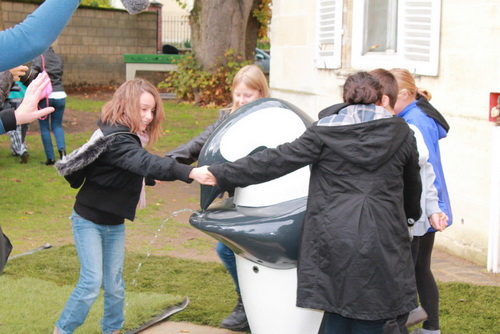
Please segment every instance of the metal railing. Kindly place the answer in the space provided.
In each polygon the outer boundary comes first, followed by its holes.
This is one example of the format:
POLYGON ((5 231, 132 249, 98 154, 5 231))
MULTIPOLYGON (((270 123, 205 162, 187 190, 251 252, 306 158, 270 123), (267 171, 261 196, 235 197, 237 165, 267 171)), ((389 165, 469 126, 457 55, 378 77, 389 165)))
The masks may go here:
POLYGON ((169 44, 182 49, 191 47, 190 41, 191 37, 191 29, 189 23, 189 16, 172 16, 168 17, 164 17, 162 21, 162 44, 169 44))

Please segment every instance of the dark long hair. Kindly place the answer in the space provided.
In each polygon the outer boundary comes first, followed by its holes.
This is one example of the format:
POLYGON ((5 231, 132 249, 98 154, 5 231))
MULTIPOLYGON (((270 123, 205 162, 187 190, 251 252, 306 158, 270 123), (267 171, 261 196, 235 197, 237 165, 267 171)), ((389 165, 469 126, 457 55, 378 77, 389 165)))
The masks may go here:
POLYGON ((343 94, 343 99, 345 103, 354 104, 372 104, 376 103, 380 101, 382 97, 382 88, 383 88, 378 79, 366 72, 359 72, 348 77, 344 85, 343 94))

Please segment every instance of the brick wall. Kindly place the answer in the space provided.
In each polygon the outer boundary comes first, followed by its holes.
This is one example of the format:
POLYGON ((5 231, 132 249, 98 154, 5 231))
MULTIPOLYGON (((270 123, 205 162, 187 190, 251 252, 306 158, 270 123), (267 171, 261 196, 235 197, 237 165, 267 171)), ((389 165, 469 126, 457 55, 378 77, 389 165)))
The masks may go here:
MULTIPOLYGON (((125 65, 123 61, 123 55, 129 53, 136 53, 153 54, 157 53, 158 27, 157 11, 145 12, 135 15, 129 15, 125 10, 91 8, 87 7, 79 7, 60 36, 54 50, 64 59, 64 71, 63 82, 68 87, 95 85, 114 85, 122 83, 125 79, 125 65)), ((38 4, 32 3, 9 1, 2 0, 2 11, 4 23, 4 28, 9 28, 22 21, 37 8, 38 4)))

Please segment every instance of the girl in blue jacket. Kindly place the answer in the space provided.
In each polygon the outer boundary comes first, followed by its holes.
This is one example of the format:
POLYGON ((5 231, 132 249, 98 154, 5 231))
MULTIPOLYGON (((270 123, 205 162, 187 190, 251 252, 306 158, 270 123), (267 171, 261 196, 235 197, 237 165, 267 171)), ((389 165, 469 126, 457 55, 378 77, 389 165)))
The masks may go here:
MULTIPOLYGON (((396 114, 401 117, 409 124, 416 126, 422 135, 430 156, 428 160, 431 164, 435 174, 434 185, 438 193, 439 207, 448 217, 448 226, 452 224, 452 212, 441 160, 439 144, 440 139, 446 137, 449 126, 439 112, 428 102, 431 97, 427 91, 419 91, 416 86, 415 81, 411 73, 405 69, 396 68, 389 71, 396 77, 399 88, 398 98, 394 109, 396 114)), ((423 329, 416 329, 414 333, 440 334, 439 319, 439 294, 437 285, 431 271, 431 257, 436 231, 442 231, 445 227, 415 225, 413 232, 412 250, 418 293, 421 305, 428 314, 428 318, 423 324, 423 329)))

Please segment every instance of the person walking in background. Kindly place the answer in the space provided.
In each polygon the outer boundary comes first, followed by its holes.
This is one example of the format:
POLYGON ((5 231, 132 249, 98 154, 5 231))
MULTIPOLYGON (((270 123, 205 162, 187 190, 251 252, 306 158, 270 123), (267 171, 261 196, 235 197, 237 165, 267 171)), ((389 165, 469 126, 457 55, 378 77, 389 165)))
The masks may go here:
POLYGON ((320 333, 369 334, 382 334, 388 321, 404 332, 408 313, 417 306, 416 290, 408 225, 419 219, 421 214, 420 204, 421 186, 416 145, 413 133, 402 119, 395 117, 382 107, 375 105, 382 99, 382 86, 376 78, 365 72, 359 72, 347 78, 343 92, 343 99, 348 105, 336 114, 324 113, 322 118, 311 126, 297 140, 261 151, 231 163, 217 164, 208 167, 207 178, 212 172, 220 189, 227 190, 269 181, 311 164, 311 173, 307 206, 300 243, 298 265, 297 306, 325 311, 320 333))
POLYGON ((441 160, 439 144, 440 139, 446 137, 449 127, 441 114, 428 102, 431 98, 430 93, 417 88, 412 74, 406 69, 396 68, 390 70, 398 82, 399 92, 394 110, 396 114, 404 119, 407 123, 415 126, 422 135, 428 151, 429 156, 428 160, 432 166, 435 175, 434 186, 437 190, 440 208, 446 215, 448 219, 446 224, 437 225, 426 219, 415 225, 413 231, 412 250, 419 300, 428 317, 424 322, 422 329, 416 328, 412 333, 419 334, 440 334, 439 317, 439 291, 434 277, 431 270, 431 259, 436 231, 442 231, 447 226, 452 225, 452 213, 441 160))
MULTIPOLYGON (((7 71, 0 73, 0 110, 16 109, 21 103, 25 93, 26 88, 20 81, 22 76, 24 76, 29 68, 24 65, 22 65, 7 71)), ((28 128, 28 124, 18 124, 15 129, 7 132, 11 141, 11 151, 13 155, 21 157, 21 163, 27 163, 29 156, 26 147, 24 143, 26 134, 28 128)))
MULTIPOLYGON (((17 125, 30 123, 38 118, 43 117, 54 111, 53 107, 49 107, 39 110, 38 107, 38 103, 46 87, 50 84, 50 80, 47 74, 44 73, 34 80, 27 89, 25 96, 21 105, 17 108, 9 108, 0 111, 0 135, 15 129, 17 125)), ((0 96, 0 100, 4 97, 0 96)), ((6 72, 2 72, 1 74, 6 72)))
MULTIPOLYGON (((167 155, 184 164, 191 164, 197 161, 204 144, 210 136, 225 119, 231 114, 242 106, 258 99, 270 96, 267 80, 261 69, 255 64, 243 66, 234 76, 231 88, 232 96, 232 104, 228 107, 220 110, 219 118, 196 137, 167 153, 167 155)), ((233 279, 238 297, 237 303, 231 314, 230 314, 221 322, 221 327, 235 331, 244 331, 248 329, 248 323, 242 300, 238 281, 235 256, 233 251, 229 247, 218 241, 216 248, 219 257, 233 279)))
POLYGON ((101 329, 104 334, 118 334, 124 322, 124 293, 123 269, 125 250, 125 219, 134 220, 137 207, 144 189, 144 178, 148 176, 155 179, 167 181, 180 180, 190 183, 193 179, 199 182, 205 181, 198 178, 198 169, 180 163, 169 157, 162 157, 149 153, 144 146, 153 144, 161 135, 161 125, 164 119, 162 100, 156 88, 150 83, 140 78, 126 82, 119 87, 113 96, 112 100, 105 104, 98 124, 99 128, 85 145, 68 155, 66 159, 58 161, 55 165, 59 173, 65 177, 73 188, 79 188, 71 217, 75 243, 80 263, 80 278, 73 292, 70 296, 56 324, 54 333, 65 334, 73 333, 85 320, 91 307, 99 295, 102 286, 104 290, 104 313, 101 322, 101 329))
POLYGON ((61 57, 54 51, 53 47, 57 45, 57 41, 45 52, 40 56, 35 58, 31 66, 31 76, 35 77, 39 73, 45 69, 51 80, 53 90, 48 97, 48 99, 42 99, 39 105, 41 109, 48 106, 54 107, 55 111, 47 117, 38 120, 42 142, 47 160, 41 163, 45 165, 54 165, 55 161, 54 149, 51 136, 51 131, 53 131, 60 160, 66 155, 66 147, 63 127, 62 125, 67 96, 64 90, 62 78, 64 70, 63 61, 61 57))
MULTIPOLYGON (((29 158, 29 154, 27 150, 27 146, 25 140, 29 125, 27 124, 23 124, 21 125, 17 125, 15 130, 9 131, 8 133, 11 143, 10 148, 13 156, 20 157, 20 163, 25 164, 27 163, 29 158)), ((9 96, 4 105, 6 105, 13 108, 17 108, 21 103, 23 99, 25 94, 26 88, 20 81, 15 81, 11 88, 9 96)))

